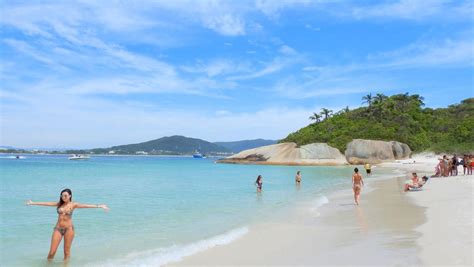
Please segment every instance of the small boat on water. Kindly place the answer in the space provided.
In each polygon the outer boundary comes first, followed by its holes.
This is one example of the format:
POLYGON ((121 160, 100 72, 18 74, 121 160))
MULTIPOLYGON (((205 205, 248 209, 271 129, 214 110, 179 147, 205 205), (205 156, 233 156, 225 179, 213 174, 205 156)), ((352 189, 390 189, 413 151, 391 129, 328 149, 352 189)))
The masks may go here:
POLYGON ((90 157, 86 155, 75 154, 73 155, 67 159, 71 160, 86 160, 90 159, 90 157))
POLYGON ((193 153, 193 158, 205 158, 205 155, 201 154, 199 151, 195 151, 194 155, 193 153))

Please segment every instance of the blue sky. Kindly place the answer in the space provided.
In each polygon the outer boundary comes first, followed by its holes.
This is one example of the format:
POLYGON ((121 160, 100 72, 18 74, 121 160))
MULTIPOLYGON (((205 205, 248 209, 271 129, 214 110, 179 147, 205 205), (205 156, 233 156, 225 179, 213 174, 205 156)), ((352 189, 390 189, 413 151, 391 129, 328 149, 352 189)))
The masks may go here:
POLYGON ((139 142, 176 134, 213 141, 227 141, 259 138, 279 139, 309 123, 308 116, 324 107, 337 111, 346 106, 353 108, 362 105, 361 97, 369 93, 383 93, 387 95, 406 92, 422 94, 428 107, 444 107, 474 95, 473 69, 474 61, 474 5, 472 1, 421 0, 417 1, 308 1, 304 0, 242 1, 6 1, 1 4, 0 29, 0 47, 1 145, 21 147, 68 147, 87 148, 139 142))

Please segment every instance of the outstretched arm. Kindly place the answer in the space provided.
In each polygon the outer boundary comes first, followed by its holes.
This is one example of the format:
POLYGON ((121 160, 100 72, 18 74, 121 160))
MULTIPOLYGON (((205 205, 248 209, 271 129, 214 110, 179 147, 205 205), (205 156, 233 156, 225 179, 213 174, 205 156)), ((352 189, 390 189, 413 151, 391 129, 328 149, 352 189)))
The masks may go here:
POLYGON ((29 199, 26 203, 26 205, 31 206, 29 205, 42 206, 57 206, 57 202, 34 202, 30 200, 29 199))
POLYGON ((107 211, 110 209, 106 206, 108 205, 102 204, 87 204, 75 203, 74 207, 77 208, 101 208, 107 211))

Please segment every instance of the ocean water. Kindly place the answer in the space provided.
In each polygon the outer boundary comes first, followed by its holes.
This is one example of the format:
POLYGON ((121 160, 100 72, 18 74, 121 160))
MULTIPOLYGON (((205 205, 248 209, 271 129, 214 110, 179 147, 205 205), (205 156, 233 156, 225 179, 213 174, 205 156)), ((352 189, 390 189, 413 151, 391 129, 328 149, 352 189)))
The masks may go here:
MULTIPOLYGON (((332 190, 349 187, 352 168, 348 166, 330 167, 311 167, 215 164, 215 158, 195 159, 187 157, 131 156, 94 156, 88 161, 69 161, 66 155, 25 155, 18 160, 9 155, 0 155, 0 266, 48 266, 46 256, 49 250, 51 235, 57 219, 55 207, 26 206, 25 202, 30 199, 34 201, 58 201, 60 190, 70 188, 73 193, 73 201, 90 204, 107 204, 111 209, 108 213, 100 209, 76 209, 73 216, 75 237, 72 248, 72 257, 69 266, 159 265, 169 263, 217 245, 230 243, 246 234, 250 225, 271 220, 276 216, 280 216, 297 204, 307 203, 309 212, 317 213, 317 208, 327 202, 326 195, 332 190), (263 176, 263 192, 257 195, 254 183, 258 173, 263 176), (297 169, 302 171, 303 181, 300 187, 295 186, 294 179, 297 169)), ((63 253, 61 244, 57 252, 53 265, 61 265, 63 253)))

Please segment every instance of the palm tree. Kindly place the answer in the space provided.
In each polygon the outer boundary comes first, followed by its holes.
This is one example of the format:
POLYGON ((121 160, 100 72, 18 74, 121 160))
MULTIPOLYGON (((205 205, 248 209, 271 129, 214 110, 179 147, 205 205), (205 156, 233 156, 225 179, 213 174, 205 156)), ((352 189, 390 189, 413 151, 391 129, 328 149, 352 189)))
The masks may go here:
POLYGON ((326 119, 332 115, 333 111, 329 109, 323 108, 321 109, 321 113, 319 114, 324 115, 324 119, 326 119))
POLYGON ((316 113, 312 113, 314 114, 308 118, 311 120, 315 120, 317 123, 321 121, 320 120, 322 116, 316 113))
POLYGON ((372 94, 370 92, 369 94, 363 97, 362 96, 362 100, 364 100, 363 104, 364 103, 366 103, 370 106, 368 107, 371 107, 373 100, 372 94))
POLYGON ((385 95, 381 93, 377 93, 375 97, 373 97, 373 102, 381 103, 382 102, 386 99, 387 99, 387 95, 386 97, 385 95))

